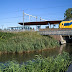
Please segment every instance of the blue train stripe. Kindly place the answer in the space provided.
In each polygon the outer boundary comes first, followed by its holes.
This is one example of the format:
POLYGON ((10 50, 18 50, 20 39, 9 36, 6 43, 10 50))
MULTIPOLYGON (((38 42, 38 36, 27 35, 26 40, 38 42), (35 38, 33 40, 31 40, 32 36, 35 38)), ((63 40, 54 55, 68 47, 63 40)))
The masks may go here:
POLYGON ((68 23, 64 23, 64 26, 68 26, 72 24, 72 22, 68 23))

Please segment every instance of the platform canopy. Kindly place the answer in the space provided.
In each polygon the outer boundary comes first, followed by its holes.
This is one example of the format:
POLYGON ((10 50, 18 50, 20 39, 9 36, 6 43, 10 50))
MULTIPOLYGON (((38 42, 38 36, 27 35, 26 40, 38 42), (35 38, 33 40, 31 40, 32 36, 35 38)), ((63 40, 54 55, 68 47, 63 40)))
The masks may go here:
MULTIPOLYGON (((58 24, 62 21, 64 20, 58 20, 56 21, 46 21, 34 22, 25 22, 24 25, 43 25, 54 24, 58 24)), ((17 24, 23 25, 23 22, 19 23, 17 24)))

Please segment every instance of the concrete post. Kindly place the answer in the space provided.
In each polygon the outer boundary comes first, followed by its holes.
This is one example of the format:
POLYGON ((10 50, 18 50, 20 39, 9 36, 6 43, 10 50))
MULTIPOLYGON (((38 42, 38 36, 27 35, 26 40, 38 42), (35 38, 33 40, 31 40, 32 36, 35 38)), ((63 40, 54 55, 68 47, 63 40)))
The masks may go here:
POLYGON ((67 41, 63 39, 62 35, 60 35, 60 40, 61 44, 65 44, 66 42, 67 41))

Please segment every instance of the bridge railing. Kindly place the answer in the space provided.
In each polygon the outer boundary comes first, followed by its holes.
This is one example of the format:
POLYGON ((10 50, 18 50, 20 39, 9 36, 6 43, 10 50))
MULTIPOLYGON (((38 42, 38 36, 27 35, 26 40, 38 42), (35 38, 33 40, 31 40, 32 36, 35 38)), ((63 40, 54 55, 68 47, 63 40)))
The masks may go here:
POLYGON ((48 28, 46 29, 39 29, 39 31, 63 31, 68 30, 72 30, 72 28, 48 28))
POLYGON ((42 35, 72 35, 72 29, 70 30, 71 29, 66 30, 62 29, 64 30, 46 30, 42 31, 44 30, 38 32, 41 34, 42 35))

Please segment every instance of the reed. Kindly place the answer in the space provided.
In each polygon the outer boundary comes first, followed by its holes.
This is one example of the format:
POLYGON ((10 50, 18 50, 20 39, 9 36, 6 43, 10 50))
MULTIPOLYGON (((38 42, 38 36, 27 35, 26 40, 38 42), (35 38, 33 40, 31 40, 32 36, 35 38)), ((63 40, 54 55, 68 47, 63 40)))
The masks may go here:
POLYGON ((6 53, 11 52, 16 53, 14 52, 18 53, 16 52, 22 52, 20 53, 27 51, 31 51, 43 49, 48 48, 54 48, 59 46, 58 42, 56 40, 49 36, 41 36, 39 33, 35 32, 22 32, 14 33, 0 32, 0 51, 3 52, 8 52, 6 53))

